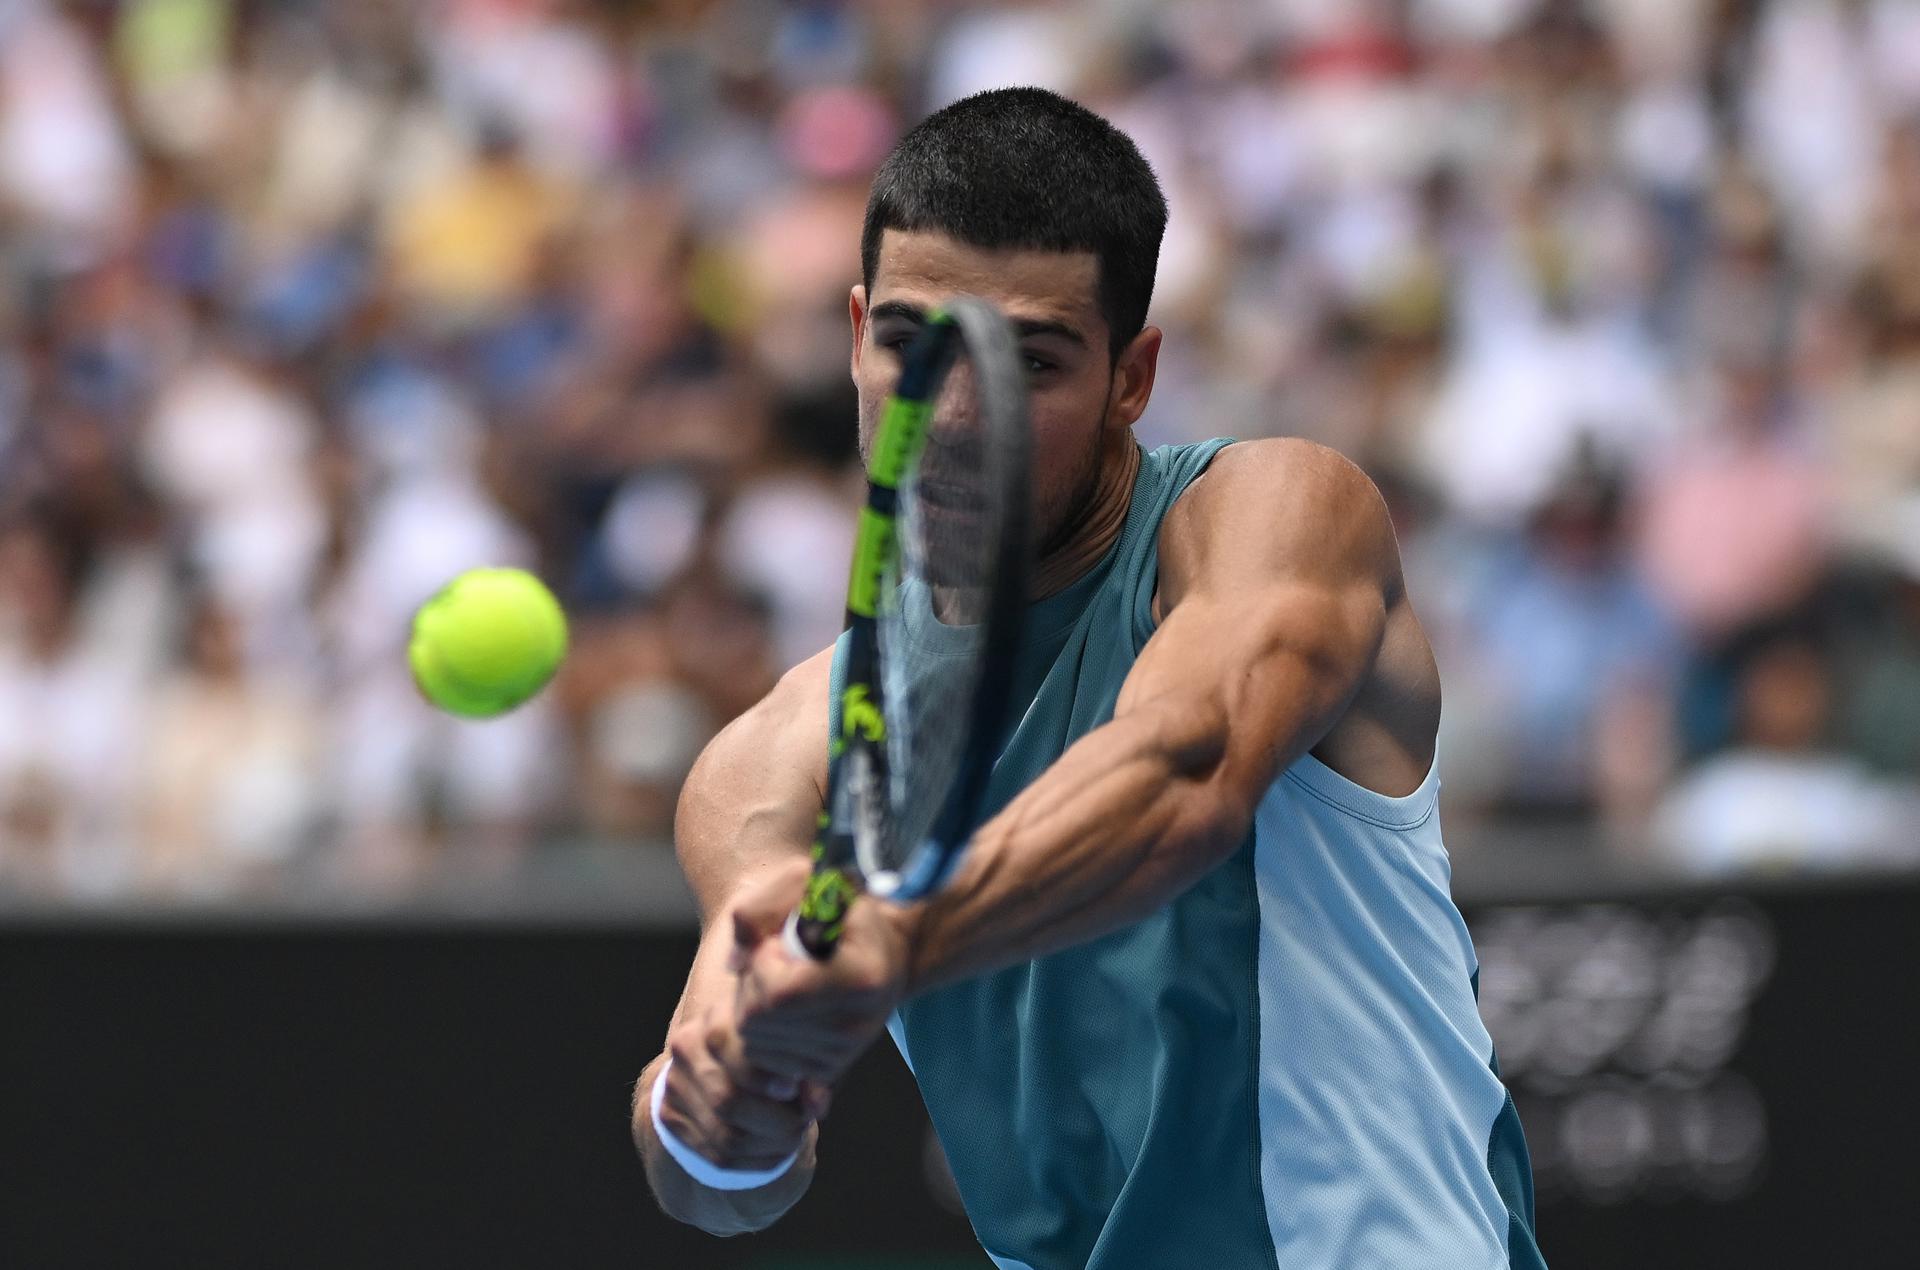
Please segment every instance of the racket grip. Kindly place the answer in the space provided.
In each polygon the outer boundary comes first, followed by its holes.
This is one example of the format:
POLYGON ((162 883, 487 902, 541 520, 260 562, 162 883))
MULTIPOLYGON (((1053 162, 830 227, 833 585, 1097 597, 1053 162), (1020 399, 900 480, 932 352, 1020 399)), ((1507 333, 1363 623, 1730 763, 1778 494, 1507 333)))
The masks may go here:
POLYGON ((825 961, 831 959, 837 941, 824 938, 824 931, 810 939, 804 934, 800 913, 796 910, 789 915, 782 932, 782 941, 788 953, 797 960, 825 961))

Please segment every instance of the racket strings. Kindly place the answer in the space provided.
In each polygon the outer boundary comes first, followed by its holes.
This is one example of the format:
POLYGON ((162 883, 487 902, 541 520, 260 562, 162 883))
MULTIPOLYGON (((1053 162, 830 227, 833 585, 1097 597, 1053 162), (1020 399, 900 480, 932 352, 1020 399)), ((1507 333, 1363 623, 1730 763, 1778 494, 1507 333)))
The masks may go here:
POLYGON ((900 870, 932 830, 959 769, 968 741, 969 708, 979 686, 985 652, 987 607, 994 580, 999 508, 984 446, 962 434, 930 437, 920 465, 900 489, 898 571, 877 622, 883 685, 888 698, 889 828, 873 863, 883 869, 900 870))

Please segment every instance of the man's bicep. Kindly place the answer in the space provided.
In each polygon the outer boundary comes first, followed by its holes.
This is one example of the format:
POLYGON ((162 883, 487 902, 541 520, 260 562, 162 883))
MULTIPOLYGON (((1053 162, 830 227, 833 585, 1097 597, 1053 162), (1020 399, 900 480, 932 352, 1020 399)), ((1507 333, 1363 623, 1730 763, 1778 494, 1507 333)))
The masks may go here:
POLYGON ((1122 688, 1115 718, 1151 712, 1170 743, 1197 756, 1211 754, 1213 783, 1245 800, 1255 799, 1280 769, 1310 749, 1339 720, 1370 668, 1384 630, 1384 605, 1368 588, 1272 585, 1237 597, 1192 595, 1171 613, 1149 641, 1122 688))
POLYGON ((830 649, 788 672, 767 698, 725 728, 704 750, 683 786, 676 811, 674 834, 678 859, 700 905, 704 927, 752 873, 806 856, 823 803, 827 763, 827 695, 830 649))
POLYGON ((1384 506, 1364 475, 1330 451, 1290 442, 1279 445, 1229 447, 1189 500, 1182 499, 1162 536, 1164 617, 1123 686, 1115 717, 1131 710, 1157 710, 1174 734, 1218 732, 1215 782, 1243 799, 1256 798, 1279 770, 1311 748, 1339 719, 1372 669, 1384 636, 1388 607, 1399 581, 1398 554, 1384 506))

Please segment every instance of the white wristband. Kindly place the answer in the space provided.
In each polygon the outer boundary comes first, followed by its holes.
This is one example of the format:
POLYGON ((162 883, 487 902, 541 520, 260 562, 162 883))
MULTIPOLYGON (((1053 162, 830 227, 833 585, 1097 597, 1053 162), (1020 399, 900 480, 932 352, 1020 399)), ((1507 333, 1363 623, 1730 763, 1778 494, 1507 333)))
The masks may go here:
POLYGON ((763 1170, 726 1169, 709 1161, 677 1138, 666 1126, 661 1115, 666 1081, 673 1062, 670 1057, 661 1070, 651 1091, 650 1112, 653 1129, 671 1158, 696 1181, 712 1189, 727 1191, 749 1190, 767 1185, 785 1175, 799 1159, 798 1150, 775 1168, 763 1170))

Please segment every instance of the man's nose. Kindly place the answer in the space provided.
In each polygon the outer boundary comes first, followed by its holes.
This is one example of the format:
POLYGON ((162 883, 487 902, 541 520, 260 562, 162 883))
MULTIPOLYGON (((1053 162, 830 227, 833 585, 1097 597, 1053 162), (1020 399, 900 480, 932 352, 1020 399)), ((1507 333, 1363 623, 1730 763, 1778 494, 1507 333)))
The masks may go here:
POLYGON ((978 417, 976 381, 971 366, 963 360, 950 370, 935 407, 930 424, 935 433, 970 431, 978 417))

